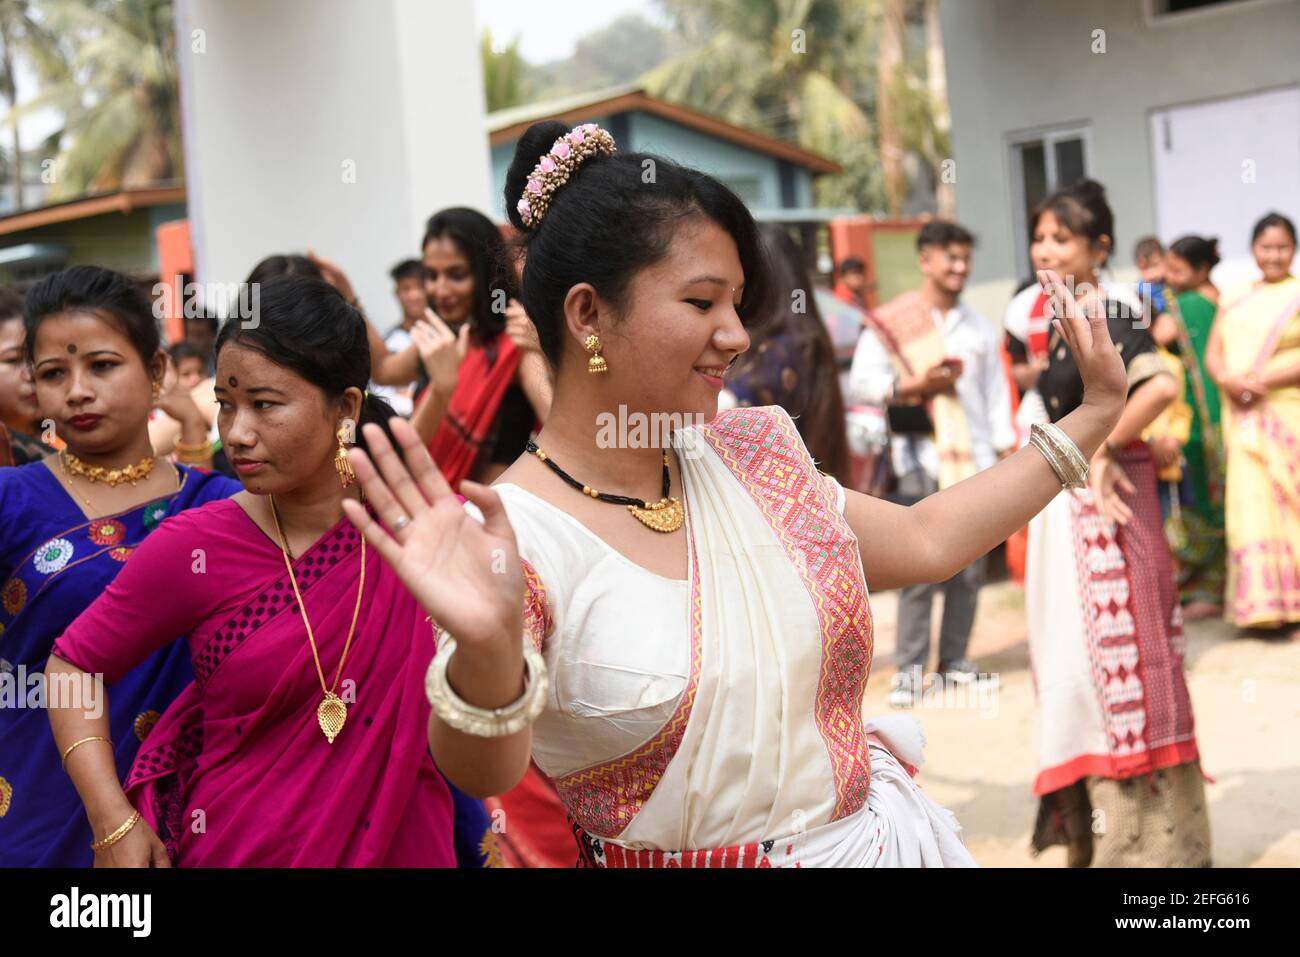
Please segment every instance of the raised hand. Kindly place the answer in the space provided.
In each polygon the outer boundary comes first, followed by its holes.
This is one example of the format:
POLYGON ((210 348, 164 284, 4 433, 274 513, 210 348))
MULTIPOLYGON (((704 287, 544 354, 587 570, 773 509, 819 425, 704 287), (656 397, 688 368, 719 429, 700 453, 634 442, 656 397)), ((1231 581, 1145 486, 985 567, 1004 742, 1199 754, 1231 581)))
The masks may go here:
POLYGON ((522 616, 524 584, 514 533, 496 491, 468 480, 461 485, 461 493, 481 510, 485 520, 482 524, 464 510, 408 422, 394 417, 389 423, 409 466, 403 463, 378 425, 363 425, 363 433, 374 460, 359 448, 350 449, 349 459, 365 493, 380 520, 376 522, 359 502, 348 499, 343 502, 345 514, 392 568, 431 617, 457 640, 458 655, 480 652, 490 658, 521 657, 522 616))
POLYGON ((521 304, 517 300, 511 299, 505 312, 506 322, 506 331, 518 349, 524 352, 533 351, 540 352, 540 345, 536 328, 521 304))
POLYGON ((356 305, 357 301, 353 288, 345 272, 335 263, 320 256, 308 249, 305 257, 321 270, 322 278, 337 289, 350 304, 356 305))
POLYGON ((1053 325, 1073 354, 1084 385, 1083 405, 1091 406, 1113 428, 1123 409, 1128 389, 1125 366, 1110 336, 1106 316, 1099 300, 1092 298, 1086 311, 1078 302, 1059 274, 1053 270, 1039 270, 1037 277, 1044 290, 1048 293, 1053 325))

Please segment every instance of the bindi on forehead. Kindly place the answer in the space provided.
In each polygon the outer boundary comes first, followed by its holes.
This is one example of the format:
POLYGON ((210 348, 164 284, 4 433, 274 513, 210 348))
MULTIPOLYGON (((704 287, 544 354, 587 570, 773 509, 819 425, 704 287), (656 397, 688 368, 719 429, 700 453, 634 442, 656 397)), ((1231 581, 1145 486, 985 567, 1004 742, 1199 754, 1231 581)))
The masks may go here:
POLYGON ((73 343, 68 343, 66 347, 66 351, 71 355, 75 355, 77 352, 77 346, 73 343))
POLYGON ((232 375, 228 379, 228 384, 232 387, 237 387, 238 383, 236 377, 232 375))

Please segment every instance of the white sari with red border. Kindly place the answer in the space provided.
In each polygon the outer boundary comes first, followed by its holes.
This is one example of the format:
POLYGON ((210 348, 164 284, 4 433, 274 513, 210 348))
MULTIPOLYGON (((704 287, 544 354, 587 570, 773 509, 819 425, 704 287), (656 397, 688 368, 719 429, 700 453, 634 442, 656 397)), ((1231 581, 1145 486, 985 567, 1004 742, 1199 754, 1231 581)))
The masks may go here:
POLYGON ((836 481, 818 473, 788 415, 779 408, 743 408, 722 413, 708 426, 679 433, 690 558, 689 580, 666 579, 634 564, 560 509, 515 485, 496 485, 518 537, 528 582, 527 620, 551 673, 548 707, 534 727, 534 761, 553 781, 578 829, 587 864, 602 866, 973 866, 954 816, 930 800, 912 778, 922 759, 923 738, 914 719, 895 715, 864 722, 861 705, 872 657, 872 619, 856 538, 842 515, 844 493, 836 481))

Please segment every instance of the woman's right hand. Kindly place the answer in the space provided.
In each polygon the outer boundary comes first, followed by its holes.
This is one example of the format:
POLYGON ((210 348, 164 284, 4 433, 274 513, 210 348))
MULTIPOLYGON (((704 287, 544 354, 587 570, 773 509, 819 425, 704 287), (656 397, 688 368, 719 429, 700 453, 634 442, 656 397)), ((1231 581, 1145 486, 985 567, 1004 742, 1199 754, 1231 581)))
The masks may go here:
POLYGON ((95 853, 93 866, 97 868, 171 868, 165 845, 146 821, 142 817, 122 838, 109 847, 95 853))
POLYGON ((1107 318, 1099 300, 1094 297, 1089 301, 1086 309, 1078 302, 1059 274, 1053 270, 1040 270, 1037 275, 1040 283, 1048 295, 1053 318, 1052 323, 1073 353, 1084 387, 1082 404, 1095 412, 1108 435, 1118 421, 1125 405, 1128 389, 1126 368, 1110 336, 1107 318))
POLYGON ((378 425, 368 424, 362 428, 371 456, 354 446, 348 456, 366 496, 381 521, 374 521, 360 503, 347 498, 343 504, 345 514, 391 567, 432 618, 457 640, 459 654, 482 655, 484 660, 521 661, 524 581, 514 533, 497 492, 471 481, 462 482, 461 493, 481 510, 485 521, 479 522, 462 507, 408 421, 393 417, 389 423, 409 467, 399 457, 378 425))

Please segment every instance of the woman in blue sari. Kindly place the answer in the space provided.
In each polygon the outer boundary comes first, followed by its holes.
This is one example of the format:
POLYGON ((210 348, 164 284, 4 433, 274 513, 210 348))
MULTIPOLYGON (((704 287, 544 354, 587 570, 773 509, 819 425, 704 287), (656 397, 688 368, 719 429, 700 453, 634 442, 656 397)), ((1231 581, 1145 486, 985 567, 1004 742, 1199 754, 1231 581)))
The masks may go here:
MULTIPOLYGON (((44 708, 52 695, 79 695, 88 712, 103 704, 101 687, 46 687, 42 675, 53 640, 106 588, 141 541, 168 516, 239 491, 241 485, 227 478, 155 457, 146 432, 149 412, 154 403, 182 423, 181 461, 210 462, 206 423, 188 396, 178 390, 160 395, 166 361, 149 301, 124 276, 98 267, 74 267, 42 279, 28 293, 25 306, 26 358, 34 373, 39 406, 66 444, 65 450, 21 467, 0 470, 0 689, 0 866, 89 866, 91 833, 79 796, 62 767, 44 708)), ((119 772, 124 776, 154 722, 192 678, 188 651, 183 642, 161 649, 114 688, 110 714, 111 741, 92 740, 76 745, 66 761, 77 761, 76 750, 112 747, 119 772)), ((199 554, 194 556, 194 573, 208 573, 199 554)))

